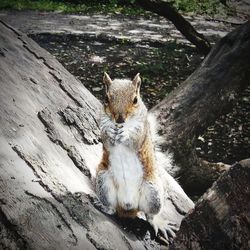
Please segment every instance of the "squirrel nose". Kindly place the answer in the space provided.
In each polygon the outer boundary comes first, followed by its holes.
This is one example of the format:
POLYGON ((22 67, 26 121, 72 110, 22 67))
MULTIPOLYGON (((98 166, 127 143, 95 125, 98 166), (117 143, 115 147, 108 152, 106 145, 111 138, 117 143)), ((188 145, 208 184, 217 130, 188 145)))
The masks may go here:
POLYGON ((116 120, 116 122, 120 124, 120 123, 124 123, 125 121, 122 115, 120 113, 118 117, 116 120))

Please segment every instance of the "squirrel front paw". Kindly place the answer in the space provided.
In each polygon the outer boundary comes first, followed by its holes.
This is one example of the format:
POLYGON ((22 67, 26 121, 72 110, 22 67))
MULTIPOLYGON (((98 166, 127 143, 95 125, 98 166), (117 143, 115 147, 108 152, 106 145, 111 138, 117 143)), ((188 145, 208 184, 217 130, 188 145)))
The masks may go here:
POLYGON ((106 133, 109 138, 111 144, 114 144, 116 140, 117 132, 117 128, 115 126, 111 126, 106 129, 106 133))
POLYGON ((114 144, 118 129, 115 123, 107 117, 106 116, 102 118, 100 125, 100 129, 102 134, 108 139, 111 144, 114 144))
POLYGON ((127 129, 123 127, 121 128, 119 128, 117 132, 117 134, 115 138, 115 143, 122 143, 128 145, 129 143, 129 133, 128 129, 127 129))

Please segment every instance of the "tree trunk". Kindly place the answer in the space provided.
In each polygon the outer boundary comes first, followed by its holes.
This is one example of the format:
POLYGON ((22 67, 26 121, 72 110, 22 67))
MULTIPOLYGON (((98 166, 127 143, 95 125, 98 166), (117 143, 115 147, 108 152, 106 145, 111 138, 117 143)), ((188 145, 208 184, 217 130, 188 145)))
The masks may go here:
POLYGON ((162 0, 137 0, 136 3, 137 3, 146 10, 153 12, 161 16, 166 18, 171 21, 184 37, 196 46, 199 51, 205 55, 207 55, 209 52, 211 48, 210 44, 206 38, 201 34, 197 32, 191 24, 180 14, 177 11, 171 4, 162 0))
POLYGON ((229 250, 238 249, 250 249, 250 227, 249 229, 250 209, 250 159, 247 159, 235 164, 229 171, 224 173, 203 196, 197 203, 195 208, 183 221, 180 229, 177 234, 177 236, 170 248, 171 249, 210 249, 217 250, 225 249, 229 250))
POLYGON ((174 153, 174 157, 176 161, 182 168, 180 173, 181 177, 180 181, 187 192, 194 194, 197 192, 201 192, 206 190, 218 176, 218 169, 214 170, 209 164, 206 164, 198 159, 194 151, 194 139, 200 134, 222 114, 227 112, 233 106, 235 94, 248 86, 250 82, 250 21, 249 21, 223 38, 217 43, 198 69, 184 82, 176 89, 172 92, 160 103, 152 109, 160 122, 160 127, 166 142, 165 147, 171 149, 174 153))

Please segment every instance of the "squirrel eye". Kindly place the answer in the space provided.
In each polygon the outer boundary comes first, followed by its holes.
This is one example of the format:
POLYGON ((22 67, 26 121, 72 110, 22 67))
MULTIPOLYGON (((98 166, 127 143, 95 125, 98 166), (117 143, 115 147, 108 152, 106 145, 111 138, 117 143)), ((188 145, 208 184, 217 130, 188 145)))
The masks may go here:
POLYGON ((133 101, 133 104, 137 104, 138 100, 136 96, 133 101))

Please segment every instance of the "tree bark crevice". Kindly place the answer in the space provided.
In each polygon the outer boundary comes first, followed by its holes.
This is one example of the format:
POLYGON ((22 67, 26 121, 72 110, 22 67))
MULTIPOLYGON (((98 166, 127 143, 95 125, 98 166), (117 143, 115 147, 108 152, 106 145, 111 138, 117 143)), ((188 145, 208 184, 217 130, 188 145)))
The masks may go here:
POLYGON ((43 203, 44 202, 48 204, 53 209, 48 209, 51 211, 53 210, 58 216, 61 219, 62 223, 61 223, 56 226, 60 228, 63 226, 61 224, 63 223, 68 229, 71 233, 73 240, 74 240, 73 245, 76 245, 78 241, 77 236, 75 235, 71 225, 64 216, 62 212, 60 211, 59 210, 57 206, 47 199, 43 197, 41 197, 32 193, 28 191, 25 191, 26 194, 34 199, 39 201, 43 203))
MULTIPOLYGON (((91 174, 89 169, 87 168, 85 160, 82 157, 80 153, 75 146, 71 145, 67 145, 63 140, 63 136, 60 136, 58 131, 56 130, 54 122, 52 118, 52 115, 50 111, 46 108, 44 108, 44 109, 38 112, 38 117, 44 125, 46 129, 48 136, 52 142, 57 144, 61 146, 62 149, 66 151, 69 157, 73 162, 78 169, 86 176, 91 179, 91 174)), ((87 142, 89 141, 85 140, 83 141, 89 143, 87 142)))
POLYGON ((17 227, 17 225, 13 224, 7 217, 1 207, 0 210, 0 230, 1 234, 0 239, 0 246, 4 247, 2 248, 17 249, 27 249, 27 250, 31 249, 27 241, 20 235, 16 229, 17 227))

